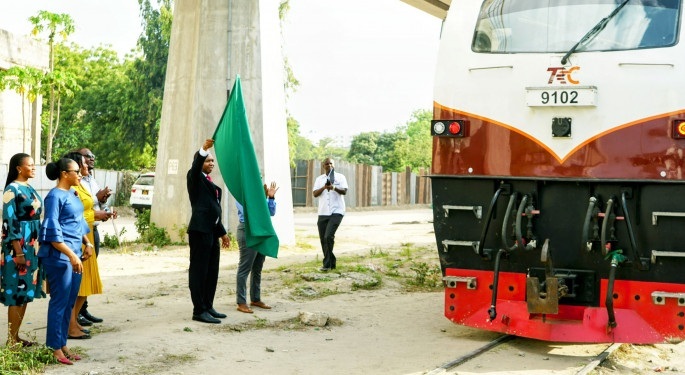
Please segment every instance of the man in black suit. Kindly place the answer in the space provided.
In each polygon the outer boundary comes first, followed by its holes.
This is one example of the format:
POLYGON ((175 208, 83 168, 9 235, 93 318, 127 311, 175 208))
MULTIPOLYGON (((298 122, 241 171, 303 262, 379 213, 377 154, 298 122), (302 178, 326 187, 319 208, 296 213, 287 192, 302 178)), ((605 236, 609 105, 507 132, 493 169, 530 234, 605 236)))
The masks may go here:
POLYGON ((193 308, 193 320, 208 323, 220 323, 219 318, 226 318, 226 315, 218 312, 212 307, 218 278, 220 255, 219 237, 223 247, 227 247, 231 244, 221 220, 221 209, 220 202, 222 194, 222 190, 212 182, 209 175, 214 167, 214 159, 208 151, 214 144, 213 139, 207 139, 198 152, 195 153, 191 169, 187 172, 187 188, 192 210, 191 219, 188 228, 190 254, 189 277, 189 286, 193 308))

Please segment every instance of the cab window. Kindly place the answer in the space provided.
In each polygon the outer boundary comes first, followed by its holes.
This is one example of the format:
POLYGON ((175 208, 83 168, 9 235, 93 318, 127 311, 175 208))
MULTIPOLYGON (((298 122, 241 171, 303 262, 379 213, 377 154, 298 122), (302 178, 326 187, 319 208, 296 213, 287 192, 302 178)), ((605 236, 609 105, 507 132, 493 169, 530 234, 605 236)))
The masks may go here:
POLYGON ((472 51, 483 53, 565 53, 570 49, 595 27, 599 30, 579 46, 575 51, 612 51, 673 46, 677 43, 681 9, 680 0, 629 0, 623 6, 624 0, 485 0, 482 4, 472 43, 472 51), (600 22, 620 6, 619 10, 602 27, 600 22))

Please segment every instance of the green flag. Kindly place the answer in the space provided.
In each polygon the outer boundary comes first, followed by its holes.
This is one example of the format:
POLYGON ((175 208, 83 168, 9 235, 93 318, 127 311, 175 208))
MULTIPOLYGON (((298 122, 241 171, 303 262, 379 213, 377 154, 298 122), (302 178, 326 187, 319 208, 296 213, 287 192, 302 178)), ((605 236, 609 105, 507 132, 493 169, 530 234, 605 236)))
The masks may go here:
POLYGON ((246 241, 246 246, 254 249, 263 255, 277 258, 279 245, 279 241, 272 224, 261 176, 249 129, 249 125, 241 88, 240 77, 236 76, 235 82, 225 109, 213 136, 216 157, 223 179, 232 195, 243 207, 246 241))

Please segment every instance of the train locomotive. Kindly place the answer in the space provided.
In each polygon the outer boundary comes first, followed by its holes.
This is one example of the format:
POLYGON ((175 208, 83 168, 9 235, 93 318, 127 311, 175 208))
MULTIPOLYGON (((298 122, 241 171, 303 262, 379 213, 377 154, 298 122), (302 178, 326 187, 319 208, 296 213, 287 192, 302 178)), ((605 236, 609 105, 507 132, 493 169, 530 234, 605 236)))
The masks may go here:
POLYGON ((442 28, 435 81, 431 182, 435 236, 445 285, 444 315, 454 323, 518 336, 558 342, 608 342, 653 343, 681 341, 685 338, 685 68, 681 0, 453 0, 442 28))

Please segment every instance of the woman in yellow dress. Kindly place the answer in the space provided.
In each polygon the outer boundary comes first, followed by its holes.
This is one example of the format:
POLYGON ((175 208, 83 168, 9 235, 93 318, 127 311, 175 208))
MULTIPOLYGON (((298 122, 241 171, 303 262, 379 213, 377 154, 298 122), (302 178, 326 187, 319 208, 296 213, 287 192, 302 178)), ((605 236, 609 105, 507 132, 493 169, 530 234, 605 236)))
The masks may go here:
MULTIPOLYGON (((81 284, 72 314, 68 335, 68 339, 87 339, 91 338, 90 331, 78 324, 77 317, 79 312, 87 297, 93 294, 101 294, 103 290, 97 260, 97 258, 94 253, 90 258, 83 260, 83 272, 81 284)), ((93 225, 95 218, 94 203, 94 199, 86 188, 82 185, 73 186, 84 206, 84 217, 89 227, 90 231, 87 235, 89 243, 94 243, 93 232, 93 225)), ((64 157, 72 159, 78 163, 81 175, 86 177, 89 173, 88 166, 85 162, 82 155, 77 152, 71 152, 64 157)))

